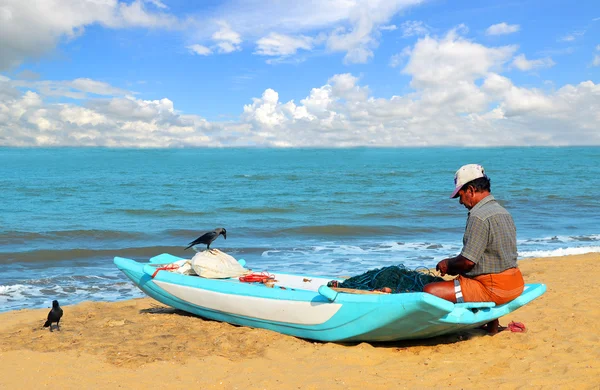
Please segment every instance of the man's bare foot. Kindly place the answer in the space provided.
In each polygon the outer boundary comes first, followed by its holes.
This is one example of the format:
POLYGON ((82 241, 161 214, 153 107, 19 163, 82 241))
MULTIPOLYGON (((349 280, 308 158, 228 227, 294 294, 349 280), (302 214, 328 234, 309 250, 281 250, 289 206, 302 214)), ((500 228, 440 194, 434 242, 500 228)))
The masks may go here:
POLYGON ((500 320, 496 319, 492 321, 491 321, 486 324, 481 326, 480 329, 486 330, 488 334, 493 336, 501 331, 502 331, 507 328, 506 327, 500 326, 499 321, 500 320))

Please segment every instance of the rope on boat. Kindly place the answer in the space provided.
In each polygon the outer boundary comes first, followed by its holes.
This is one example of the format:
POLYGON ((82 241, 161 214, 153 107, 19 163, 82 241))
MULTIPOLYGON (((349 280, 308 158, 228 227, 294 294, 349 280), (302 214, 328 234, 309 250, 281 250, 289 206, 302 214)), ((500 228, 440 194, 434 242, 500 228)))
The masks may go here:
POLYGON ((360 275, 354 276, 341 282, 335 281, 328 282, 328 287, 338 287, 362 290, 378 290, 386 287, 391 289, 393 293, 416 292, 422 292, 425 285, 429 283, 443 281, 441 277, 434 275, 428 268, 420 266, 413 269, 409 269, 402 264, 370 270, 360 275))
POLYGON ((246 282, 250 283, 255 282, 265 283, 267 280, 276 278, 275 277, 275 276, 264 271, 260 273, 254 273, 246 275, 239 277, 240 282, 246 282))
POLYGON ((158 272, 162 270, 166 270, 170 271, 177 270, 179 267, 179 265, 175 264, 167 264, 167 265, 156 268, 155 272, 153 273, 152 278, 154 278, 158 272))

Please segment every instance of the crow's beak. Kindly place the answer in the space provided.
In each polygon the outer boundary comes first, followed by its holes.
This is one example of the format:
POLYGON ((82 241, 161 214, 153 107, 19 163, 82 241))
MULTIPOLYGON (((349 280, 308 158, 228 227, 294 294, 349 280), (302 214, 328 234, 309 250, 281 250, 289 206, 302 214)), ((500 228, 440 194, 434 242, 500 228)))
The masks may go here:
POLYGON ((226 238, 226 233, 223 234, 224 238, 225 240, 226 238))

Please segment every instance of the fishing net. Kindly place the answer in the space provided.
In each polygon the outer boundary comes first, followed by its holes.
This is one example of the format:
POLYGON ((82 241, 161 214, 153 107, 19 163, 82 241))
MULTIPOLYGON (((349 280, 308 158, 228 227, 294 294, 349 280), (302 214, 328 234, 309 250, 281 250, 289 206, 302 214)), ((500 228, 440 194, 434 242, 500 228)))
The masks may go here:
POLYGON ((360 275, 354 276, 342 282, 335 283, 338 287, 365 290, 374 290, 386 287, 390 288, 393 293, 416 292, 422 292, 425 285, 429 283, 443 281, 444 279, 435 275, 428 269, 424 267, 418 267, 414 269, 409 269, 402 264, 370 270, 360 275))

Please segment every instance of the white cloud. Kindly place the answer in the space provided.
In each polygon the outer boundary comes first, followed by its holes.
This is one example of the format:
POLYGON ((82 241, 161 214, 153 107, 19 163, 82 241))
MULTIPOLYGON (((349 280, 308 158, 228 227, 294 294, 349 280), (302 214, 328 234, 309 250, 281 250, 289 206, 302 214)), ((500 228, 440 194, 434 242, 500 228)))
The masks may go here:
POLYGON ((192 44, 187 46, 190 52, 190 53, 205 56, 211 55, 215 53, 227 54, 242 50, 241 44, 243 41, 240 34, 232 29, 229 23, 224 20, 216 20, 209 24, 213 27, 213 31, 210 36, 212 43, 210 46, 199 44, 192 44))
MULTIPOLYGON (((6 0, 8 4, 0 7, 0 25, 2 29, 0 36, 0 71, 15 67, 25 60, 38 58, 52 51, 63 38, 73 39, 85 33, 85 28, 91 25, 98 24, 108 28, 126 28, 130 27, 176 29, 184 31, 185 46, 192 54, 205 55, 220 53, 224 54, 242 50, 242 40, 256 41, 275 36, 301 39, 296 43, 297 49, 311 50, 323 45, 326 50, 333 52, 345 52, 345 63, 364 63, 374 56, 374 49, 378 47, 382 31, 391 31, 398 26, 388 24, 392 18, 403 10, 423 2, 425 0, 321 0, 316 7, 314 2, 250 2, 243 0, 229 0, 212 7, 210 12, 191 14, 178 17, 170 13, 165 1, 159 0, 51 0, 36 3, 36 7, 14 0, 6 0)), ((256 54, 280 51, 287 52, 294 46, 280 41, 279 49, 273 43, 269 47, 259 46, 256 54)))
POLYGON ((192 53, 199 55, 205 56, 210 55, 214 52, 209 48, 205 46, 197 44, 194 44, 187 47, 192 53))
POLYGON ((112 28, 138 27, 153 28, 174 28, 178 26, 177 18, 171 15, 160 12, 153 12, 146 9, 143 2, 136 0, 128 4, 120 3, 116 0, 95 1, 91 0, 48 0, 36 2, 34 6, 28 2, 9 0, 0 5, 0 70, 6 70, 18 65, 27 59, 38 58, 52 51, 61 38, 74 38, 83 33, 85 27, 96 23, 112 28))
MULTIPOLYGON (((154 13, 148 12, 145 8, 144 3, 139 0, 135 0, 129 4, 123 3, 118 3, 116 15, 104 21, 108 26, 119 27, 126 27, 130 26, 156 28, 174 28, 177 24, 177 18, 171 15, 162 13, 154 13)), ((108 0, 103 3, 114 3, 116 0, 108 0)))
POLYGON ((514 33, 519 31, 520 30, 520 26, 516 24, 512 25, 510 25, 504 22, 501 23, 492 25, 486 30, 486 34, 489 35, 502 35, 514 33))
POLYGON ((314 40, 315 39, 304 36, 300 36, 294 37, 276 33, 271 33, 268 35, 260 39, 256 42, 257 44, 256 54, 270 56, 287 56, 295 54, 299 49, 306 50, 311 50, 314 40))
POLYGON ((61 120, 67 123, 72 123, 78 126, 83 126, 90 125, 95 126, 107 122, 106 116, 89 109, 81 107, 75 106, 65 105, 62 110, 58 111, 61 120))
POLYGON ((283 124, 286 119, 285 114, 279 109, 279 97, 278 93, 271 89, 266 89, 260 99, 257 98, 253 99, 253 104, 244 106, 244 112, 246 115, 246 120, 256 123, 259 128, 263 128, 270 129, 278 125, 283 124))
POLYGON ((593 66, 600 66, 600 55, 595 55, 593 60, 592 63, 593 66))
POLYGON ((242 41, 240 34, 233 30, 229 24, 225 21, 218 21, 217 24, 221 27, 217 31, 212 34, 212 40, 214 41, 218 51, 222 53, 229 53, 241 50, 241 46, 240 45, 242 41))
MULTIPOLYGON (((132 98, 112 98, 108 100, 89 100, 86 107, 68 103, 51 103, 44 100, 42 95, 27 90, 22 96, 0 100, 0 145, 27 146, 54 146, 63 145, 86 146, 143 147, 162 147, 188 145, 202 145, 211 140, 208 135, 214 128, 200 117, 182 115, 175 112, 171 101, 167 99, 149 101, 132 98)), ((0 94, 8 87, 7 83, 0 83, 0 94)))
POLYGON ((558 39, 559 42, 572 42, 574 41, 585 34, 585 31, 583 30, 579 30, 581 31, 575 31, 571 33, 565 35, 558 39))
POLYGON ((188 45, 187 48, 191 53, 203 56, 208 56, 215 53, 227 54, 242 50, 241 44, 242 42, 242 38, 240 34, 233 30, 229 24, 223 20, 219 20, 214 23, 216 30, 211 35, 210 39, 214 42, 210 47, 196 43, 197 44, 188 45))
POLYGON ((94 80, 87 78, 80 78, 73 80, 70 84, 71 87, 86 93, 89 93, 101 95, 116 95, 126 92, 118 88, 113 87, 107 83, 94 80))
POLYGON ((411 86, 420 87, 447 85, 459 81, 472 82, 485 76, 491 71, 500 69, 503 64, 512 56, 517 47, 512 45, 493 48, 489 48, 477 43, 471 42, 460 36, 456 30, 452 30, 443 38, 439 40, 428 36, 419 40, 414 46, 409 62, 402 72, 412 76, 411 86))
POLYGON ((344 99, 349 102, 363 102, 367 100, 369 93, 368 87, 362 87, 358 85, 358 78, 349 73, 341 74, 335 75, 328 80, 328 84, 330 84, 332 93, 339 98, 344 99))
POLYGON ((374 56, 373 50, 379 45, 378 39, 380 33, 378 27, 388 22, 391 17, 401 10, 415 4, 419 3, 419 0, 375 0, 367 2, 357 2, 350 9, 347 17, 350 23, 350 28, 340 27, 334 29, 327 40, 326 45, 327 49, 334 52, 346 52, 344 63, 365 63, 374 56))
POLYGON ((144 0, 148 3, 152 4, 156 7, 162 9, 164 9, 169 8, 166 5, 159 0, 144 0))
POLYGON ((32 80, 36 80, 40 79, 40 74, 39 74, 28 69, 25 69, 16 74, 18 79, 32 80))
POLYGON ((402 55, 400 54, 395 54, 390 57, 389 66, 393 68, 395 68, 403 64, 402 60, 403 62, 402 55))
POLYGON ((500 108, 505 117, 512 117, 527 113, 533 113, 550 114, 555 108, 552 100, 539 91, 516 87, 512 83, 508 78, 495 74, 491 74, 485 81, 482 87, 484 91, 489 93, 495 99, 501 101, 500 108))
POLYGON ((429 33, 430 28, 421 21, 406 21, 401 24, 402 36, 405 38, 415 36, 425 35, 429 33))
POLYGON ((131 93, 120 88, 114 87, 107 83, 86 78, 81 78, 69 81, 49 81, 43 80, 39 81, 23 80, 8 81, 12 87, 25 88, 38 92, 43 96, 65 97, 75 99, 83 99, 89 97, 88 95, 121 96, 131 93))
POLYGON ((411 53, 411 47, 407 46, 399 53, 395 54, 390 57, 389 65, 390 67, 395 68, 400 66, 404 64, 405 59, 410 57, 411 53))
POLYGON ((408 62, 403 71, 411 78, 412 91, 387 98, 377 97, 351 73, 335 74, 323 85, 307 89, 305 99, 281 101, 278 91, 269 88, 242 108, 238 121, 210 122, 200 117, 179 112, 171 99, 143 100, 106 83, 85 79, 58 82, 13 80, 0 76, 0 146, 52 146, 57 145, 137 147, 220 146, 265 146, 282 147, 305 146, 430 146, 453 145, 467 146, 600 144, 600 133, 596 130, 600 119, 600 84, 588 81, 547 91, 519 86, 503 74, 505 65, 513 57, 516 46, 489 47, 470 41, 453 31, 442 37, 425 36, 404 52, 408 62), (56 103, 57 94, 74 94, 76 101, 56 103))
POLYGON ((549 57, 539 59, 535 60, 528 60, 524 54, 520 54, 514 58, 513 63, 512 61, 512 66, 524 71, 541 68, 548 68, 554 66, 555 62, 549 57))

